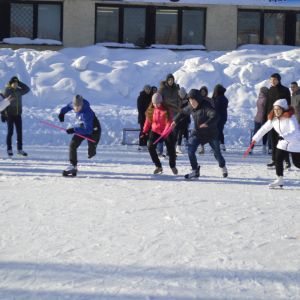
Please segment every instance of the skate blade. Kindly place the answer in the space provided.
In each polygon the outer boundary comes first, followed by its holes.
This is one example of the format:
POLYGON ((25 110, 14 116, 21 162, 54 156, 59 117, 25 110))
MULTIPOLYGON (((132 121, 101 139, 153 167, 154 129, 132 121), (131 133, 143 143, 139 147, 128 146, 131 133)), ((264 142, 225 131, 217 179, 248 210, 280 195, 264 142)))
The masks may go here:
POLYGON ((63 171, 62 174, 64 177, 76 177, 77 175, 77 173, 71 172, 73 173, 63 171))

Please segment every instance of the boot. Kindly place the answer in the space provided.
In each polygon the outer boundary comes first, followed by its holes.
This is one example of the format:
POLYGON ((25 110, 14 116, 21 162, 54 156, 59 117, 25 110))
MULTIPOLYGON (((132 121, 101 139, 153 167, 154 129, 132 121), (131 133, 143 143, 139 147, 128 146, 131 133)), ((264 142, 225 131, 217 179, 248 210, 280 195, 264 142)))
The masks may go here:
POLYGON ((7 150, 8 157, 9 155, 10 157, 13 156, 13 152, 12 149, 11 149, 7 150))
POLYGON ((221 167, 223 177, 225 178, 228 177, 228 171, 226 166, 225 165, 222 169, 221 167))
POLYGON ((177 175, 178 173, 178 169, 175 167, 171 168, 171 169, 174 175, 177 175))
POLYGON ((283 176, 277 176, 277 178, 273 183, 269 184, 269 188, 274 188, 278 187, 282 188, 283 186, 283 176))
POLYGON ((198 166, 197 169, 194 170, 194 168, 191 173, 185 175, 184 177, 185 179, 189 179, 198 178, 200 175, 200 166, 198 166))
POLYGON ((64 170, 62 175, 66 177, 75 177, 77 174, 77 166, 70 165, 64 170))
POLYGON ((161 174, 163 171, 162 167, 156 167, 156 168, 153 173, 154 174, 161 174))
POLYGON ((28 156, 28 155, 25 151, 21 150, 18 150, 17 154, 21 156, 28 156))

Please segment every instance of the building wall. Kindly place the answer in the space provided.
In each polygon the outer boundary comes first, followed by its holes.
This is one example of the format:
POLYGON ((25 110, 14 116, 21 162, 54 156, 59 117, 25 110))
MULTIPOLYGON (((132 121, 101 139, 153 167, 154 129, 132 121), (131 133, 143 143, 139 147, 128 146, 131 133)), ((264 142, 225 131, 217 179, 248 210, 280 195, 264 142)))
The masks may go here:
POLYGON ((207 50, 231 50, 236 48, 237 42, 237 6, 211 5, 207 6, 206 25, 206 46, 207 50))
POLYGON ((64 3, 63 29, 63 43, 64 47, 75 47, 86 46, 94 44, 95 18, 95 1, 83 0, 65 0, 64 3))

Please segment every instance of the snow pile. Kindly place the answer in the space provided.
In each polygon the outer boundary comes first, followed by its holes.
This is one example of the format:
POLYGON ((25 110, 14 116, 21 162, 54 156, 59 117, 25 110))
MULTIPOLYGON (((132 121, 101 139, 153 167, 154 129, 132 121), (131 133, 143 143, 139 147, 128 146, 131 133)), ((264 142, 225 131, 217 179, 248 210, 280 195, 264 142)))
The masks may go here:
POLYGON ((9 44, 24 45, 62 45, 62 42, 60 41, 49 39, 41 39, 37 38, 35 39, 31 39, 23 37, 16 37, 14 38, 4 38, 2 41, 5 43, 9 44))
MULTIPOLYGON (((75 94, 81 94, 90 102, 100 119, 103 129, 102 143, 107 144, 121 143, 122 127, 138 127, 137 120, 136 99, 145 84, 159 86, 159 82, 169 73, 173 73, 177 82, 188 90, 206 85, 211 96, 215 84, 222 83, 227 89, 226 94, 229 100, 229 118, 225 128, 226 144, 239 146, 249 144, 249 128, 253 127, 253 118, 255 113, 257 94, 261 86, 269 86, 269 76, 276 71, 282 75, 282 81, 284 85, 289 86, 290 82, 298 79, 300 71, 300 49, 296 47, 284 46, 266 46, 248 45, 231 52, 214 51, 210 52, 196 50, 175 52, 167 49, 147 49, 143 50, 125 49, 108 49, 98 44, 90 47, 80 48, 67 48, 60 51, 38 51, 27 49, 12 50, 8 49, 0 49, 0 80, 2 88, 12 75, 16 75, 31 87, 31 92, 24 97, 24 136, 26 144, 54 144, 67 143, 68 139, 60 133, 56 134, 53 130, 40 125, 39 119, 47 119, 56 122, 59 108, 69 102, 75 94)), ((2 140, 4 140, 6 128, 2 126, 0 130, 2 140)), ((71 113, 66 121, 73 121, 71 113)))

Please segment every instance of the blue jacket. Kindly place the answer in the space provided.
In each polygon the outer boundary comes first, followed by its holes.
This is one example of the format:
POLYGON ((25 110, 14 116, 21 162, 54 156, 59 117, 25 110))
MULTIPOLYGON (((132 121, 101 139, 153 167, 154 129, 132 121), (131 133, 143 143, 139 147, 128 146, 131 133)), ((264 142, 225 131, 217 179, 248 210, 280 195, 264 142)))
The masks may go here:
MULTIPOLYGON (((84 99, 83 101, 83 105, 82 110, 76 113, 76 119, 80 120, 80 124, 78 127, 74 127, 75 134, 76 133, 82 134, 84 135, 88 135, 92 134, 93 130, 93 126, 95 115, 93 111, 90 107, 90 105, 88 101, 84 99)), ((60 113, 65 114, 70 111, 73 110, 73 103, 71 102, 66 106, 61 109, 60 113)))

